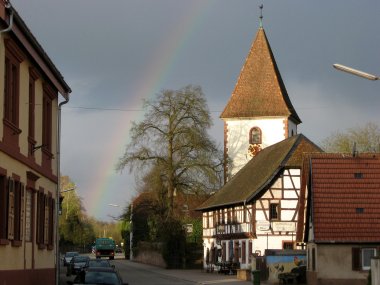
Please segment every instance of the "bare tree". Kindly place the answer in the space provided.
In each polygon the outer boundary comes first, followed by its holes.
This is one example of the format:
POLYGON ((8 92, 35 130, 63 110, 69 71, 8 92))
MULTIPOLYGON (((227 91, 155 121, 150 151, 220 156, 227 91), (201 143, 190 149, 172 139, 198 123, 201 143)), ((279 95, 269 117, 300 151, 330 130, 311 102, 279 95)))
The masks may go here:
POLYGON ((190 85, 177 90, 164 90, 159 93, 157 99, 144 101, 145 116, 142 122, 133 122, 131 132, 131 142, 127 145, 125 153, 120 159, 117 166, 119 171, 128 166, 132 172, 135 166, 140 171, 155 173, 159 171, 160 183, 157 187, 163 188, 167 196, 168 211, 170 216, 173 209, 173 197, 176 191, 187 193, 209 192, 219 188, 222 182, 222 153, 208 134, 207 129, 211 128, 212 122, 204 95, 200 87, 190 85))
POLYGON ((331 152, 350 153, 354 151, 365 152, 380 152, 380 130, 379 126, 374 123, 369 122, 364 127, 351 128, 344 132, 337 132, 324 139, 321 144, 323 149, 327 152, 331 152))

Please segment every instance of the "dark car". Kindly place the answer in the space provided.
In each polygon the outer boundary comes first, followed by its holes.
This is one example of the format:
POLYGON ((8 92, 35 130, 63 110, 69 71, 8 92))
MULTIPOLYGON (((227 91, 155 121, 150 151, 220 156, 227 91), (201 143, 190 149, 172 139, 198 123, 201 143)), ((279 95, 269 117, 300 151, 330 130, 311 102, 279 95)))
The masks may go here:
POLYGON ((110 265, 112 264, 108 261, 110 260, 100 259, 89 259, 84 267, 84 268, 95 267, 114 267, 114 265, 110 265))
POLYGON ((70 262, 73 257, 79 255, 79 252, 71 251, 73 252, 66 252, 63 258, 64 266, 67 266, 70 262))
POLYGON ((112 267, 90 267, 85 270, 83 270, 75 277, 74 281, 67 281, 67 284, 97 284, 118 285, 128 285, 128 283, 123 283, 122 279, 116 270, 112 267))
POLYGON ((74 275, 78 274, 85 266, 87 262, 90 258, 88 256, 78 255, 73 257, 67 267, 67 276, 74 275))

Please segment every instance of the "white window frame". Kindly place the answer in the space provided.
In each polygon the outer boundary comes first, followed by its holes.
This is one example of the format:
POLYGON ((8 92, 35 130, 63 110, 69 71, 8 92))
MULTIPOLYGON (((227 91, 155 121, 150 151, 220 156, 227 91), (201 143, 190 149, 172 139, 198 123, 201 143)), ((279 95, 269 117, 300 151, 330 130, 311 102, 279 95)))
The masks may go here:
POLYGON ((372 251, 373 255, 371 256, 376 256, 377 252, 376 253, 376 248, 362 248, 361 251, 361 265, 363 270, 369 270, 371 267, 371 258, 369 261, 369 265, 365 265, 364 262, 365 262, 365 258, 363 257, 365 257, 364 253, 367 251, 372 251))

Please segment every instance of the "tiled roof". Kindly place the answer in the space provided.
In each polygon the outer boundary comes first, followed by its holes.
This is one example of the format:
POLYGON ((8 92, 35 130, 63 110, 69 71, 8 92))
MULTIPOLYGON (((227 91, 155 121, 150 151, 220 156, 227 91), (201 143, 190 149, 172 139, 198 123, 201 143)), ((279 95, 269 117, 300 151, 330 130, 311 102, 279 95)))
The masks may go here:
POLYGON ((309 158, 310 166, 309 174, 311 179, 311 184, 309 192, 311 204, 312 218, 315 242, 380 242, 380 153, 376 154, 361 154, 354 157, 352 155, 332 154, 319 154, 313 155, 309 158))
POLYGON ((225 108, 220 117, 223 118, 249 118, 261 116, 283 116, 288 117, 297 123, 302 123, 296 112, 289 98, 276 63, 271 49, 265 33, 264 29, 260 28, 252 45, 249 53, 243 66, 233 92, 228 103, 225 108))
POLYGON ((321 151, 320 148, 313 143, 303 135, 299 134, 277 143, 266 148, 261 151, 255 156, 217 192, 198 208, 200 210, 225 207, 231 205, 242 204, 245 202, 249 203, 251 201, 258 198, 274 181, 277 174, 281 173, 285 167, 290 168, 301 168, 304 153, 315 152, 321 151))

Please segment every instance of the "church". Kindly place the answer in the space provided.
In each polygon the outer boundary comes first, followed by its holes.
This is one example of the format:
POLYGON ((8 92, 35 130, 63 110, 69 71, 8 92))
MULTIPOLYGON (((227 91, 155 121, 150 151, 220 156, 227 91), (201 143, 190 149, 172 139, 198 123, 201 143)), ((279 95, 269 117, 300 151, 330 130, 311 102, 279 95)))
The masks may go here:
POLYGON ((297 129, 301 121, 290 100, 262 24, 262 17, 260 17, 260 25, 240 73, 231 96, 220 117, 224 122, 224 170, 225 184, 197 209, 202 211, 204 251, 204 268, 227 262, 235 264, 241 269, 251 269, 252 257, 262 257, 267 249, 300 249, 296 242, 296 234, 301 182, 301 172, 304 153, 322 152, 320 148, 302 134, 298 134, 297 129))

